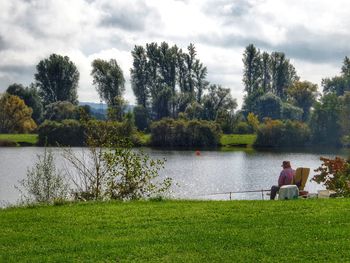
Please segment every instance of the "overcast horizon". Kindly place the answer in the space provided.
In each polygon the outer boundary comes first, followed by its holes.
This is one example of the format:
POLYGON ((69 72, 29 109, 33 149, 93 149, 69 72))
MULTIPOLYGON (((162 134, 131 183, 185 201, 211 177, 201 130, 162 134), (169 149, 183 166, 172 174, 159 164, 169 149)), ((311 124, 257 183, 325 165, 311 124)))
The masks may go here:
POLYGON ((306 2, 287 0, 283 1, 273 0, 238 0, 234 1, 216 0, 136 0, 132 1, 122 0, 113 1, 103 0, 64 0, 58 1, 0 0, 0 93, 5 91, 9 84, 16 82, 28 86, 34 79, 35 67, 38 62, 52 53, 68 56, 77 65, 80 75, 78 93, 80 101, 99 102, 98 94, 92 84, 90 73, 92 60, 96 58, 108 59, 115 58, 121 66, 127 81, 125 97, 130 103, 134 103, 134 97, 130 85, 130 68, 132 64, 131 51, 135 45, 144 45, 150 42, 160 42, 165 41, 185 49, 189 43, 195 43, 198 57, 208 68, 208 80, 212 83, 219 84, 231 89, 232 96, 241 104, 243 96, 242 71, 243 67, 242 56, 244 48, 251 43, 263 51, 283 51, 294 65, 301 80, 308 80, 320 85, 321 79, 339 74, 344 56, 350 56, 350 17, 348 13, 350 2, 343 0, 336 0, 331 3, 325 0, 320 1, 312 0, 306 2))

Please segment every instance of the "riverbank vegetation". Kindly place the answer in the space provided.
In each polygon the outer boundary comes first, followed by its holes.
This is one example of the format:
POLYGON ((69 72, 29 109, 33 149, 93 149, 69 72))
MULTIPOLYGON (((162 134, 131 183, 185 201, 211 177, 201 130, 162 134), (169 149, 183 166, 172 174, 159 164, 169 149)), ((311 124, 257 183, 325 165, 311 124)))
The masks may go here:
MULTIPOLYGON (((106 112, 93 110, 87 105, 78 105, 79 70, 69 57, 53 54, 38 63, 33 83, 26 87, 16 83, 9 86, 4 94, 0 95, 0 133, 39 133, 39 142, 42 146, 46 140, 52 145, 84 145, 84 124, 90 121, 100 121, 99 125, 122 125, 126 123, 132 127, 132 132, 127 135, 133 137, 135 145, 149 145, 164 147, 172 146, 181 147, 215 147, 220 144, 220 134, 256 134, 257 138, 254 145, 260 147, 274 147, 322 145, 327 146, 350 146, 350 59, 345 56, 340 75, 322 80, 323 95, 320 95, 318 85, 301 79, 295 68, 284 52, 265 52, 251 44, 246 47, 243 53, 243 74, 244 96, 242 108, 237 110, 237 101, 232 96, 229 88, 207 81, 208 69, 201 61, 193 43, 185 49, 163 43, 148 43, 144 46, 135 46, 131 53, 133 63, 131 69, 131 86, 136 99, 136 106, 130 107, 124 98, 125 88, 125 79, 123 71, 114 57, 109 60, 95 59, 91 64, 93 83, 101 99, 107 106, 106 112), (169 123, 168 128, 161 133, 157 132, 164 123, 169 123), (143 133, 150 134, 150 138, 137 136, 143 133), (173 120, 171 126, 169 119, 173 120)), ((221 144, 227 140, 222 138, 221 144)))
POLYGON ((34 206, 26 208, 9 208, 0 210, 0 223, 2 230, 0 237, 0 261, 7 262, 79 261, 128 262, 163 262, 167 261, 186 262, 248 262, 296 262, 300 260, 310 262, 340 262, 348 260, 350 227, 348 222, 350 221, 349 199, 277 201, 173 201, 102 202, 70 203, 53 206, 34 206))
POLYGON ((6 141, 7 142, 12 145, 14 146, 21 145, 28 145, 32 146, 37 144, 38 140, 38 135, 36 134, 0 134, 0 146, 3 141, 4 145, 6 141))

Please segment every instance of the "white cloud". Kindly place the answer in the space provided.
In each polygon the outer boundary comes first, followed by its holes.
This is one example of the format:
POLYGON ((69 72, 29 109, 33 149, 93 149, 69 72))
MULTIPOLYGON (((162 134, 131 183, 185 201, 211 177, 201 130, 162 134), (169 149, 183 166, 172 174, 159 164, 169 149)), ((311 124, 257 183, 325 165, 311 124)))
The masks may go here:
POLYGON ((32 81, 36 63, 52 53, 68 55, 77 66, 81 75, 78 93, 80 101, 100 101, 90 77, 91 61, 95 58, 116 59, 123 69, 126 80, 126 99, 134 103, 130 82, 129 70, 132 64, 130 52, 135 44, 141 45, 154 41, 166 41, 184 48, 190 43, 195 43, 199 57, 208 68, 208 80, 231 88, 232 94, 240 103, 243 97, 242 72, 242 53, 245 46, 250 43, 254 43, 263 50, 272 51, 276 50, 285 52, 295 65, 300 77, 320 84, 321 78, 338 74, 344 55, 350 55, 350 33, 348 29, 350 25, 350 17, 348 13, 350 2, 343 0, 337 0, 330 2, 326 0, 311 0, 305 1, 281 0, 188 0, 184 1, 172 0, 117 0, 113 1, 101 0, 44 0, 0 0, 0 92, 4 91, 12 82, 20 82, 27 85, 32 81))

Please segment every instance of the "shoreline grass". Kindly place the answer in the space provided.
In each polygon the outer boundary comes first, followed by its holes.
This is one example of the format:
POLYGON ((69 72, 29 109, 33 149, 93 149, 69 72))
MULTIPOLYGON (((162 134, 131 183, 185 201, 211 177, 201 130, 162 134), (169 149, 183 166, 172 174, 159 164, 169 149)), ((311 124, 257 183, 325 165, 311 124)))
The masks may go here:
POLYGON ((251 147, 254 143, 256 139, 256 134, 223 134, 221 137, 220 141, 220 145, 223 147, 235 147, 240 146, 247 147, 251 147))
POLYGON ((38 135, 36 134, 0 134, 0 141, 7 141, 15 143, 21 145, 36 145, 36 144, 38 141, 38 135))
POLYGON ((315 200, 269 201, 177 201, 104 202, 72 203, 59 206, 38 206, 27 208, 11 208, 0 210, 0 223, 2 230, 0 237, 0 262, 45 262, 49 261, 60 262, 202 262, 342 262, 350 260, 348 237, 350 233, 350 199, 332 199, 325 200, 317 199, 315 200))

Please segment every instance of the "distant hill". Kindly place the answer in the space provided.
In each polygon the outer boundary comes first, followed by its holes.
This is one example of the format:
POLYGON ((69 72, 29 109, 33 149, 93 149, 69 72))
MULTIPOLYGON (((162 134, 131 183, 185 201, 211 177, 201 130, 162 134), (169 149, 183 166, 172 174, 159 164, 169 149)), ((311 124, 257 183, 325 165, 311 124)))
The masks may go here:
MULTIPOLYGON (((87 102, 79 102, 79 105, 82 106, 87 105, 90 107, 92 115, 98 119, 106 119, 107 113, 107 108, 108 108, 107 104, 103 103, 87 102)), ((136 106, 128 104, 130 105, 127 105, 125 112, 129 112, 134 110, 132 109, 136 106)))

